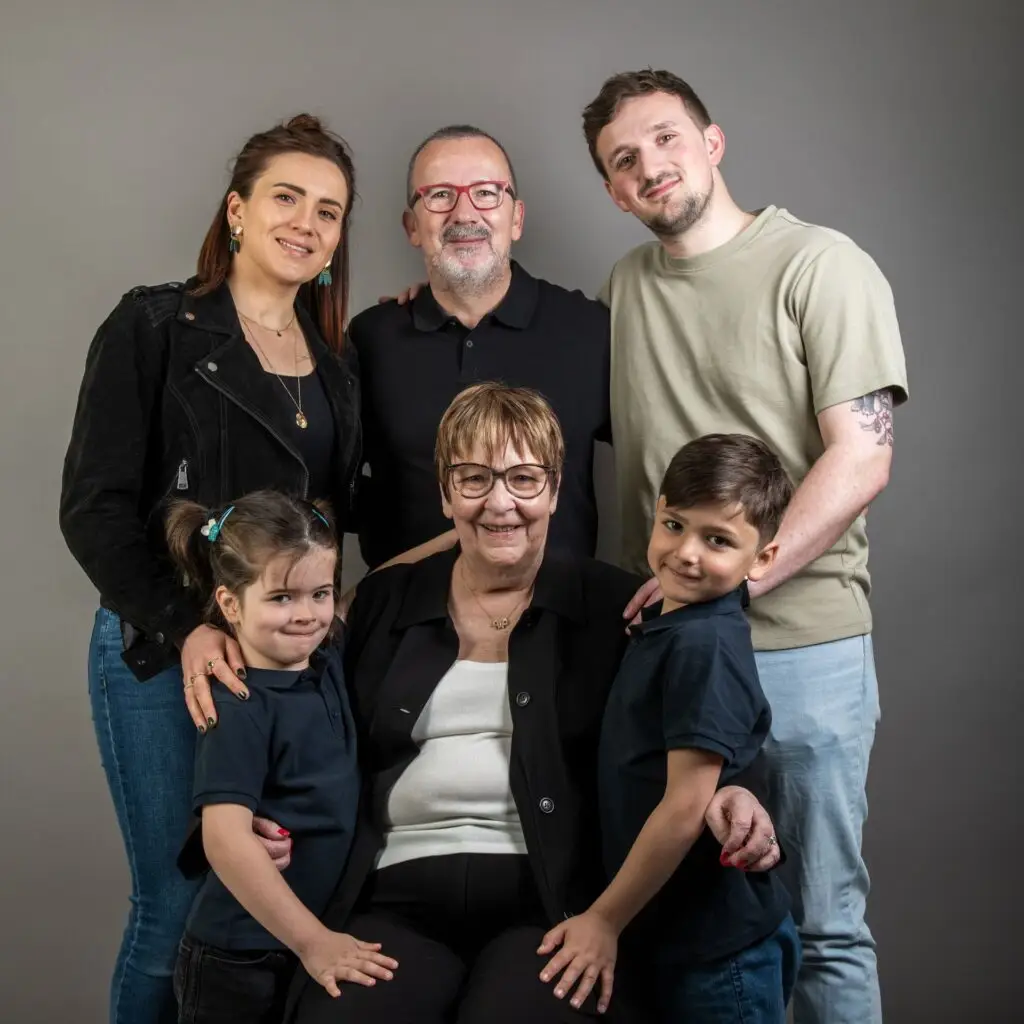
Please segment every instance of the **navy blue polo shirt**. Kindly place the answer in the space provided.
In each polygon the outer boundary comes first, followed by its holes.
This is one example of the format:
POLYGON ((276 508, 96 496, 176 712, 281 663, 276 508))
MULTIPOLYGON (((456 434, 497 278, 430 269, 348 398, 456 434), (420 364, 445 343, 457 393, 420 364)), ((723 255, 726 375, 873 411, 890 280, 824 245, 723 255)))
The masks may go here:
MULTIPOLYGON (((298 672, 247 668, 248 701, 240 701, 223 687, 214 690, 219 724, 198 738, 192 806, 197 815, 207 805, 229 803, 248 807, 254 814, 277 822, 291 833, 293 848, 291 863, 282 874, 298 898, 316 915, 320 917, 344 869, 355 827, 359 787, 355 728, 345 688, 340 649, 333 644, 314 652, 309 669, 298 672)), ((282 948, 282 944, 248 914, 211 870, 192 906, 185 930, 198 940, 220 948, 234 950, 282 948)))
MULTIPOLYGON (((635 627, 605 708, 599 750, 599 796, 605 864, 610 878, 620 868, 649 815, 663 798, 667 779, 667 751, 678 749, 701 749, 723 757, 722 786, 751 765, 768 734, 772 716, 758 678, 748 622, 744 613, 747 592, 743 586, 719 598, 659 615, 660 605, 647 610, 644 623, 635 627)), ((624 933, 623 943, 643 942, 660 963, 698 963, 729 956, 769 935, 781 923, 789 909, 788 895, 772 873, 748 873, 719 864, 720 845, 706 828, 672 877, 624 933)))

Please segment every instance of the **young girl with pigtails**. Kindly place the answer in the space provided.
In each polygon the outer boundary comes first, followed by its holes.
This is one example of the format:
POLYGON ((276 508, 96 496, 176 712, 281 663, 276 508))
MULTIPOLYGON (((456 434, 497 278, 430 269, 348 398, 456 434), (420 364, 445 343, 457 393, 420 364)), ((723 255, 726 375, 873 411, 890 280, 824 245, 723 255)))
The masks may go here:
POLYGON ((192 810, 201 817, 202 845, 211 868, 189 914, 173 979, 180 1024, 253 1024, 280 1020, 290 978, 297 962, 332 995, 339 995, 339 981, 370 985, 390 978, 398 963, 380 952, 380 945, 329 930, 318 920, 342 872, 354 832, 359 789, 355 731, 344 684, 341 655, 341 622, 335 618, 337 540, 326 505, 260 490, 212 512, 191 501, 173 505, 166 524, 168 550, 181 573, 204 602, 207 621, 235 637, 242 652, 249 696, 243 702, 226 689, 214 690, 219 724, 198 738, 192 810), (291 864, 280 873, 252 830, 254 814, 280 823, 294 843, 291 864))

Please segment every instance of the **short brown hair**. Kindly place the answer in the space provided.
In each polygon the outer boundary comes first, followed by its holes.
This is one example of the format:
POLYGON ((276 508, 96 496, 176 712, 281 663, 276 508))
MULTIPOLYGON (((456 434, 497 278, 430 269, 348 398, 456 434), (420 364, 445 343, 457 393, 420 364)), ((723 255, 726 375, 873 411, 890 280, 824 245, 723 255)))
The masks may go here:
POLYGON ((465 389, 455 397, 443 415, 438 428, 435 449, 435 468, 444 493, 448 497, 448 472, 451 465, 471 452, 477 442, 482 444, 492 459, 499 456, 510 441, 519 452, 529 452, 552 473, 556 487, 561 474, 564 457, 564 440, 559 422, 550 405, 539 392, 528 388, 507 386, 498 382, 482 382, 465 389))
POLYGON ((176 501, 171 504, 165 523, 166 540, 172 560, 186 582, 205 604, 205 620, 223 629, 228 629, 215 598, 216 588, 223 586, 237 595, 260 578, 270 561, 282 554, 290 555, 294 564, 316 547, 337 551, 338 543, 329 506, 324 502, 310 502, 268 489, 251 493, 219 509, 210 509, 192 501, 176 501))
POLYGON ((340 241, 331 260, 331 284, 324 285, 316 278, 300 287, 299 299, 309 311, 322 337, 332 350, 341 352, 348 313, 349 287, 349 220, 355 196, 355 173, 350 151, 344 139, 326 129, 318 118, 309 114, 298 114, 283 124, 250 137, 235 159, 230 181, 203 242, 198 260, 196 296, 212 292, 225 283, 230 266, 230 233, 227 221, 228 196, 235 191, 246 200, 251 196, 254 185, 272 159, 282 154, 301 153, 329 160, 339 168, 346 182, 348 195, 342 215, 340 241))
POLYGON ((761 544, 769 543, 777 532, 794 490, 793 484, 774 451, 763 442, 749 435, 716 433, 705 435, 683 446, 672 459, 663 479, 660 493, 669 508, 685 509, 711 503, 740 504, 748 522, 758 530, 761 544))
POLYGON ((592 160, 599 173, 607 180, 608 174, 597 152, 597 140, 600 133, 614 118, 621 103, 627 100, 658 92, 674 95, 680 98, 693 121, 703 130, 709 126, 712 122, 706 107, 689 84, 669 71, 648 69, 620 73, 612 76, 604 82, 597 96, 583 111, 583 131, 592 160))

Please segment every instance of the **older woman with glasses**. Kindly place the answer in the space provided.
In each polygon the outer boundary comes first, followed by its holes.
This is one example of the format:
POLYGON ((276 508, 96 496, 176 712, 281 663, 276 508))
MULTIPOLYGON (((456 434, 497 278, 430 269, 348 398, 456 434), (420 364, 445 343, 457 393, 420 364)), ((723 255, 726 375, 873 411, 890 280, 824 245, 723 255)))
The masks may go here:
MULTIPOLYGON (((483 1024, 563 1022, 598 1014, 596 992, 577 1010, 539 978, 549 958, 537 952, 549 927, 587 908, 603 887, 596 794, 596 749, 605 700, 627 640, 621 612, 638 587, 638 578, 598 561, 544 555, 549 522, 556 510, 564 448, 559 424, 547 403, 536 392, 484 382, 456 397, 440 423, 435 453, 442 503, 458 534, 458 547, 414 564, 386 568, 363 579, 349 614, 346 664, 360 736, 364 789, 361 820, 349 862, 325 918, 326 925, 363 936, 399 962, 393 978, 368 987, 349 985, 338 999, 298 977, 292 999, 300 1024, 386 1022, 483 1024)), ((720 840, 737 821, 736 860, 761 870, 776 863, 771 822, 745 789, 720 790, 707 816, 720 840)), ((617 996, 609 1018, 635 1019, 617 996)))

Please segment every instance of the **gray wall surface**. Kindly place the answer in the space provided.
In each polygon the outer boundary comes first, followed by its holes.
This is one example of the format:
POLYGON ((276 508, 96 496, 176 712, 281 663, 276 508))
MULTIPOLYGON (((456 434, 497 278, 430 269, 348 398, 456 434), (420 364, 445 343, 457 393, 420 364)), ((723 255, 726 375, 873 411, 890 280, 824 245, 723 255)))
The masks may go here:
MULTIPOLYGON (((86 650, 96 595, 62 543, 56 520, 60 470, 87 346, 97 325, 129 286, 187 277, 226 180, 226 163, 248 135, 304 108, 323 115, 354 147, 361 197, 354 214, 355 308, 422 276, 399 222, 407 154, 423 135, 446 122, 475 122, 503 139, 516 163, 528 218, 516 255, 534 274, 594 293, 616 257, 647 235, 607 200, 582 142, 579 113, 610 72, 649 65, 671 68, 695 85, 730 140, 723 172, 737 200, 751 210, 771 202, 853 235, 880 263, 896 293, 914 397, 897 415, 894 479, 870 514, 877 657, 884 712, 872 768, 867 851, 874 884, 869 917, 877 937, 888 1021, 1010 1021, 1022 963, 1020 853, 1022 675, 1011 606, 1021 578, 1020 240, 1022 3, 998 2, 651 0, 551 0, 340 3, 327 0, 179 0, 158 5, 107 0, 4 0, 0 14, 0 250, 3 604, 0 733, 0 1019, 20 1023, 105 1020, 108 978, 127 907, 127 868, 93 738, 86 689, 86 650)), ((615 518, 608 501, 609 458, 602 456, 603 553, 615 556, 615 518)))

